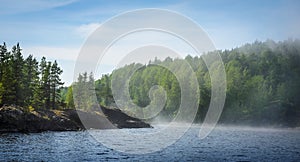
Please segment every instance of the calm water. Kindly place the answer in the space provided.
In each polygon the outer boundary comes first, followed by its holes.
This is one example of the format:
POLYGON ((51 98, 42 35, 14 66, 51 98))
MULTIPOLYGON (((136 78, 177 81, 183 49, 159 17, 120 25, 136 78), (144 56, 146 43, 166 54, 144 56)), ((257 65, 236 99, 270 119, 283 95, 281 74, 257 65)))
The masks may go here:
MULTIPOLYGON (((199 126, 193 126, 182 138, 172 145, 160 151, 142 155, 138 155, 122 153, 106 147, 96 141, 86 132, 50 132, 26 134, 0 134, 0 161, 150 161, 240 161, 300 161, 300 130, 280 129, 264 129, 242 128, 232 128, 218 127, 206 138, 201 140, 197 137, 199 130, 199 126)), ((131 129, 130 131, 136 132, 145 131, 153 131, 156 129, 131 129)), ((109 134, 112 136, 120 130, 109 130, 109 134)), ((98 130, 99 133, 108 130, 98 130)), ((148 146, 138 146, 142 148, 148 146)))

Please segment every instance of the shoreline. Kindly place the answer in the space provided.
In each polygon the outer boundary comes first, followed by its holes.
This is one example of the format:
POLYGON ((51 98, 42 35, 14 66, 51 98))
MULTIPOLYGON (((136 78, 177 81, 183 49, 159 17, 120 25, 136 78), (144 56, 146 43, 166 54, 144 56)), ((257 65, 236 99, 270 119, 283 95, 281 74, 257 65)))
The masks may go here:
POLYGON ((150 124, 144 122, 136 118, 131 117, 119 110, 102 107, 102 112, 98 111, 88 111, 68 109, 64 110, 35 110, 31 112, 27 112, 15 107, 11 106, 5 106, 0 109, 0 133, 14 132, 27 133, 34 133, 48 131, 78 131, 90 129, 111 129, 134 128, 153 128, 150 124), (85 119, 84 123, 80 120, 85 119))

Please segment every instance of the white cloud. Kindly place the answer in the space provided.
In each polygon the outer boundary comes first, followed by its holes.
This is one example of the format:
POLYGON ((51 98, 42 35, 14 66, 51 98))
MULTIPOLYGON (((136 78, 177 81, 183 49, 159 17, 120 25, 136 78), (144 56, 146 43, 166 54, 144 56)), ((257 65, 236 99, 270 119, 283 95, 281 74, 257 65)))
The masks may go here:
POLYGON ((81 37, 86 38, 102 24, 99 23, 89 23, 91 24, 87 24, 81 25, 75 29, 75 32, 81 36, 81 37))

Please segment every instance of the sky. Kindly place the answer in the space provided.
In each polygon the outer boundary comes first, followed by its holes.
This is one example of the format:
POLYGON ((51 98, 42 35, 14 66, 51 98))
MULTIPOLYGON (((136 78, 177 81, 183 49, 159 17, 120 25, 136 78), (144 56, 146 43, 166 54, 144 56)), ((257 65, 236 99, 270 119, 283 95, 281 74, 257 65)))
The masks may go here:
MULTIPOLYGON (((267 1, 255 0, 228 0, 224 1, 218 0, 203 1, 193 0, 180 1, 176 0, 155 1, 142 1, 138 0, 126 1, 78 0, 0 0, 0 15, 1 19, 0 24, 0 42, 6 42, 9 48, 19 42, 25 56, 32 54, 39 59, 43 56, 52 61, 56 59, 64 71, 62 78, 66 85, 70 85, 74 77, 74 66, 80 50, 90 34, 104 22, 115 16, 127 11, 146 8, 154 8, 165 9, 177 12, 195 21, 209 36, 217 49, 231 49, 257 40, 262 41, 269 39, 280 41, 290 38, 300 38, 300 1, 280 0, 267 1)), ((95 76, 101 76, 101 73, 108 73, 115 67, 107 62, 95 76)))

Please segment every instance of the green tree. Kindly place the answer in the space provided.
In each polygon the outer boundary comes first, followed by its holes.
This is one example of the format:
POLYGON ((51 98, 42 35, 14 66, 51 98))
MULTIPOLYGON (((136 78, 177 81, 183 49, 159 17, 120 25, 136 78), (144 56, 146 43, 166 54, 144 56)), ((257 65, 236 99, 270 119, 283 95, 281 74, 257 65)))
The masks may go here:
POLYGON ((60 75, 61 75, 63 71, 62 69, 58 67, 58 65, 56 61, 55 60, 52 66, 51 66, 49 79, 50 79, 50 96, 51 94, 50 99, 50 104, 52 109, 54 109, 58 107, 60 98, 60 89, 63 84, 64 84, 61 80, 60 75))
POLYGON ((25 95, 24 98, 25 106, 32 106, 34 105, 34 101, 35 93, 37 93, 39 84, 39 68, 38 61, 31 55, 30 55, 26 58, 23 70, 24 78, 24 89, 23 91, 25 95))
POLYGON ((18 42, 17 46, 13 46, 12 51, 12 55, 13 57, 11 61, 12 63, 12 72, 13 76, 12 81, 12 85, 11 89, 13 90, 13 98, 15 99, 13 103, 13 104, 21 106, 24 106, 24 96, 25 94, 23 93, 24 87, 24 76, 23 71, 24 65, 24 61, 23 57, 21 53, 21 49, 18 42))
POLYGON ((72 109, 74 109, 75 108, 73 96, 73 89, 71 85, 70 88, 69 86, 66 94, 66 104, 67 108, 72 109))

